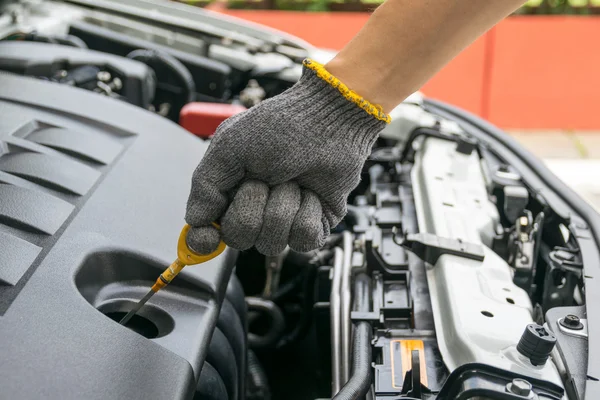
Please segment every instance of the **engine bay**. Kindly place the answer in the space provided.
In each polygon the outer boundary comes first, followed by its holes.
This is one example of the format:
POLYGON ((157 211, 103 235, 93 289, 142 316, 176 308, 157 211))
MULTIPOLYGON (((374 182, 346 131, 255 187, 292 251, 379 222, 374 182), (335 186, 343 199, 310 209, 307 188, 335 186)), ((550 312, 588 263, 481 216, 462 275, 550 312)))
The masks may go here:
POLYGON ((301 75, 301 61, 312 51, 310 46, 263 33, 263 37, 227 29, 214 24, 199 23, 189 11, 194 8, 175 3, 151 1, 125 3, 117 2, 84 2, 26 1, 4 7, 5 24, 0 24, 0 69, 11 72, 78 87, 124 100, 178 122, 182 106, 195 101, 238 104, 249 107, 290 87, 301 75), (188 20, 194 22, 194 31, 182 25, 188 20), (135 6, 136 14, 132 15, 128 7, 135 6), (150 13, 151 17, 145 17, 138 13, 150 13), (162 13, 167 6, 170 14, 162 13))
POLYGON ((361 182, 348 199, 347 214, 322 248, 305 254, 289 250, 269 258, 253 250, 239 252, 232 249, 203 266, 183 272, 178 281, 146 305, 126 328, 116 323, 171 258, 193 169, 211 141, 197 138, 181 119, 186 106, 208 103, 236 107, 236 113, 286 90, 301 76, 301 60, 318 50, 293 38, 201 14, 193 25, 194 8, 166 2, 40 1, 9 3, 0 17, 0 287, 0 314, 1 350, 8 361, 0 370, 8 398, 115 398, 274 399, 591 399, 599 392, 600 365, 591 358, 594 346, 589 333, 595 322, 595 269, 600 261, 593 224, 556 189, 494 128, 449 106, 414 94, 392 112, 393 121, 381 134, 363 170, 361 182), (173 157, 191 150, 199 157, 173 157))

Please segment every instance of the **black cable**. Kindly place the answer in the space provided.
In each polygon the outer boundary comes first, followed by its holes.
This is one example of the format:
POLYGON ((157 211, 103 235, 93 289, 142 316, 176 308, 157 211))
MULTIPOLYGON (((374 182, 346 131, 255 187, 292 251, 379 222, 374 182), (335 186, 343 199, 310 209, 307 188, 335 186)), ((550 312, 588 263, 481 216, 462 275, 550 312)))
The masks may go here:
POLYGON ((169 69, 176 77, 183 86, 185 100, 186 104, 195 101, 195 95, 196 91, 195 82, 189 70, 178 60, 174 57, 164 52, 153 49, 138 49, 129 53, 126 57, 131 59, 140 61, 147 64, 152 67, 152 63, 157 63, 169 69))

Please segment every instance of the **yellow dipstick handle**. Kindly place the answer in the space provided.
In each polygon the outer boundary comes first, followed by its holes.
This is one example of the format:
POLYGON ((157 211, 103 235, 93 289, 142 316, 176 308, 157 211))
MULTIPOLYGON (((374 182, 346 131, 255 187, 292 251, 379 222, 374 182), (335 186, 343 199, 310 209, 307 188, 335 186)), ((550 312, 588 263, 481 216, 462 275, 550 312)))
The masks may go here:
MULTIPOLYGON (((126 325, 129 321, 154 294, 169 284, 181 271, 186 266, 199 264, 210 260, 216 257, 222 253, 226 247, 225 243, 221 240, 216 250, 211 253, 205 255, 199 254, 190 249, 186 242, 187 235, 191 227, 186 224, 180 234, 177 249, 177 258, 159 277, 151 289, 119 322, 122 325, 126 325)), ((219 225, 212 223, 215 228, 220 229, 219 225)))
MULTIPOLYGON (((182 230, 179 237, 177 249, 177 258, 159 277, 151 289, 155 293, 167 285, 182 271, 184 267, 203 263, 216 257, 222 253, 226 248, 226 244, 221 240, 218 246, 213 252, 204 255, 194 252, 187 244, 186 238, 191 226, 186 224, 182 230)), ((215 223, 212 224, 215 228, 220 229, 219 225, 215 223)))

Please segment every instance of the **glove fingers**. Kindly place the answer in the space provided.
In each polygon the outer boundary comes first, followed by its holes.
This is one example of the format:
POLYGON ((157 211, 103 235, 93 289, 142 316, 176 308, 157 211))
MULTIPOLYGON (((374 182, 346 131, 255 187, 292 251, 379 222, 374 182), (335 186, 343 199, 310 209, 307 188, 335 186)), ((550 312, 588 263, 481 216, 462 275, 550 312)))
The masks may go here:
POLYGON ((185 219, 188 224, 192 226, 206 226, 213 222, 217 222, 228 205, 228 198, 226 193, 221 192, 217 186, 205 180, 193 182, 187 205, 185 219))
POLYGON ((260 232, 263 221, 264 210, 269 196, 269 188, 265 183, 254 180, 248 180, 241 185, 221 221, 221 230, 223 239, 227 245, 240 250, 246 250, 253 246, 260 232))
POLYGON ((293 182, 285 182, 272 188, 264 213, 262 227, 255 245, 258 251, 265 255, 276 255, 282 252, 287 246, 292 224, 301 204, 301 192, 299 186, 293 182))
POLYGON ((240 164, 234 160, 227 157, 229 154, 223 154, 212 149, 214 142, 211 146, 203 159, 194 172, 192 179, 191 191, 188 200, 185 221, 192 226, 206 226, 213 222, 217 222, 226 210, 229 203, 228 193, 237 186, 242 180, 244 176, 244 171, 240 164))
POLYGON ((187 244, 194 252, 201 254, 208 254, 216 250, 220 241, 219 231, 212 226, 203 226, 201 227, 192 227, 189 231, 186 238, 187 244))
POLYGON ((307 252, 318 248, 324 245, 326 239, 329 234, 329 224, 327 220, 323 215, 321 202, 316 194, 310 191, 304 191, 302 194, 302 200, 300 208, 294 219, 290 233, 289 240, 290 247, 296 251, 303 252, 307 252))

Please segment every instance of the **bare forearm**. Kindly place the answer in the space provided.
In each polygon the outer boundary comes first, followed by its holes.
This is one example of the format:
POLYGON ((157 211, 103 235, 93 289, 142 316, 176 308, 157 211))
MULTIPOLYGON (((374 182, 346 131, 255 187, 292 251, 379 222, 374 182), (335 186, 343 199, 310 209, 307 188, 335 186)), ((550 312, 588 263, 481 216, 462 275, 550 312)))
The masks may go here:
POLYGON ((525 0, 388 0, 378 8, 356 37, 331 61, 326 66, 327 70, 337 77, 349 87, 373 103, 381 105, 387 113, 421 86, 461 51, 486 31, 521 5, 525 0))

